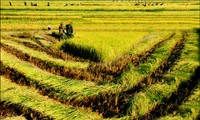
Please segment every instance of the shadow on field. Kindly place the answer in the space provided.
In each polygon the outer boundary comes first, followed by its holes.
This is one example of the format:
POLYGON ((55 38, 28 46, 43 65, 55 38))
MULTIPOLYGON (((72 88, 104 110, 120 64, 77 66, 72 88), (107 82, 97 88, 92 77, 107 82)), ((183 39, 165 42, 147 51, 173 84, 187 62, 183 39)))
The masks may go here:
POLYGON ((198 36, 198 42, 199 54, 199 62, 200 60, 200 28, 198 28, 196 29, 198 36))
POLYGON ((52 34, 48 34, 48 35, 56 38, 57 39, 59 39, 59 34, 55 32, 52 32, 52 34))
POLYGON ((88 59, 95 62, 101 62, 102 60, 101 61, 102 56, 97 52, 95 48, 91 47, 86 47, 79 45, 77 45, 73 43, 66 42, 64 43, 63 43, 60 49, 67 53, 68 53, 74 56, 83 58, 84 59, 88 59))

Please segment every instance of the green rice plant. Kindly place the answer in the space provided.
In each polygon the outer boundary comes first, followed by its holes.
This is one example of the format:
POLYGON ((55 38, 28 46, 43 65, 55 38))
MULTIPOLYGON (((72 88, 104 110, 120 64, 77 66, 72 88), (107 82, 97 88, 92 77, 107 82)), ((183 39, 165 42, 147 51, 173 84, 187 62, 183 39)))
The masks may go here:
MULTIPOLYGON (((60 120, 66 119, 70 120, 75 119, 102 119, 101 115, 98 114, 93 112, 89 109, 77 108, 69 105, 65 105, 51 99, 45 96, 40 95, 37 90, 33 89, 34 88, 29 88, 25 86, 20 86, 11 82, 7 79, 1 76, 1 101, 4 101, 12 103, 17 104, 23 109, 24 106, 28 108, 28 109, 32 109, 41 113, 45 115, 45 116, 49 116, 55 119, 60 120)), ((23 110, 22 113, 26 111, 26 109, 23 110)))

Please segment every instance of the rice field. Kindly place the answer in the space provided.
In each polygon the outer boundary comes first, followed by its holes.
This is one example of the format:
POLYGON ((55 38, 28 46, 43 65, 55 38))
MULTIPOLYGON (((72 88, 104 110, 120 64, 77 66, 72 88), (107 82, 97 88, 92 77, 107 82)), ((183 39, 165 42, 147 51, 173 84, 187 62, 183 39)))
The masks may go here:
POLYGON ((198 0, 157 0, 158 4, 155 5, 155 1, 151 0, 146 0, 146 7, 142 0, 104 1, 97 0, 93 1, 87 0, 80 1, 46 0, 34 1, 27 0, 26 7, 23 0, 11 1, 11 6, 8 0, 1 0, 1 87, 0 118, 7 120, 55 120, 144 120, 152 120, 156 119, 167 120, 171 119, 176 120, 196 120, 200 118, 200 93, 200 30, 200 11, 200 4, 198 0), (69 20, 73 22, 74 34, 72 38, 65 37, 64 40, 58 41, 58 28, 61 22, 65 23, 69 20), (38 6, 31 6, 31 2, 36 2, 38 6), (52 30, 46 29, 50 25, 52 30), (46 6, 49 1, 51 6, 46 6))

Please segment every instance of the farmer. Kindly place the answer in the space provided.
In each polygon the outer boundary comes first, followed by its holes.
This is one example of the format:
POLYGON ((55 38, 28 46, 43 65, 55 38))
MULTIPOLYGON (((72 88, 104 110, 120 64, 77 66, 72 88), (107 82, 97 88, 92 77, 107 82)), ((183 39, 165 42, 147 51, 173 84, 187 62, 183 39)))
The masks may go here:
POLYGON ((10 1, 9 0, 9 5, 12 6, 12 2, 10 1))
POLYGON ((72 22, 71 21, 67 21, 66 28, 66 33, 65 33, 69 38, 73 36, 73 31, 72 22))
POLYGON ((50 6, 50 2, 49 3, 48 1, 47 6, 50 6))
POLYGON ((28 5, 27 4, 26 0, 24 3, 24 6, 28 5))
POLYGON ((61 22, 59 28, 59 42, 62 38, 64 41, 64 29, 63 22, 61 22))
POLYGON ((37 6, 37 3, 34 3, 34 6, 37 6))
POLYGON ((146 6, 146 1, 145 1, 141 4, 144 6, 146 6))
POLYGON ((50 25, 48 25, 48 30, 52 30, 52 26, 50 25))

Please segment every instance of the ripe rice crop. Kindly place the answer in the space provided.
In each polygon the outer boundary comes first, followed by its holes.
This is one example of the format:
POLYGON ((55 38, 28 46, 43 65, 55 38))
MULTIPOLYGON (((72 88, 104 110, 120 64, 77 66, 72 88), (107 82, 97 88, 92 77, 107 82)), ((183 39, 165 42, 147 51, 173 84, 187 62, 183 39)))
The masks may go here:
MULTIPOLYGON (((80 33, 76 33, 79 34, 65 43, 63 43, 64 45, 60 48, 68 52, 74 52, 69 50, 72 49, 69 47, 73 45, 73 44, 78 47, 77 48, 81 47, 82 46, 87 47, 85 48, 93 47, 94 50, 96 50, 97 56, 97 61, 106 62, 107 62, 120 55, 123 54, 131 48, 133 44, 136 44, 141 41, 143 36, 147 35, 147 33, 145 32, 100 32, 91 34, 90 32, 84 32, 80 33), (123 43, 123 47, 121 46, 123 43), (66 43, 66 48, 65 46, 66 43)), ((89 52, 90 54, 90 50, 85 53, 79 53, 84 56, 86 56, 89 52)), ((82 50, 80 49, 80 51, 85 51, 83 50, 82 50)), ((95 55, 91 55, 89 56, 93 56, 95 55)))
POLYGON ((31 0, 26 1, 28 6, 24 6, 24 1, 12 1, 11 7, 8 0, 1 0, 1 58, 0 62, 1 84, 0 119, 24 119, 87 120, 121 120, 144 119, 163 119, 161 120, 173 119, 177 120, 182 119, 199 119, 199 76, 200 66, 199 62, 200 58, 199 9, 199 0, 188 1, 184 0, 157 0, 158 6, 147 0, 147 5, 143 7, 142 2, 134 1, 102 1, 98 0, 94 1, 58 1, 48 0, 36 1, 38 6, 30 6, 31 0), (73 21, 74 37, 58 41, 58 26, 62 21, 65 25, 68 20, 73 21), (53 28, 47 31, 49 25, 53 28), (47 6, 47 2, 50 2, 50 6, 47 6), (161 1, 165 4, 160 5, 161 1))

